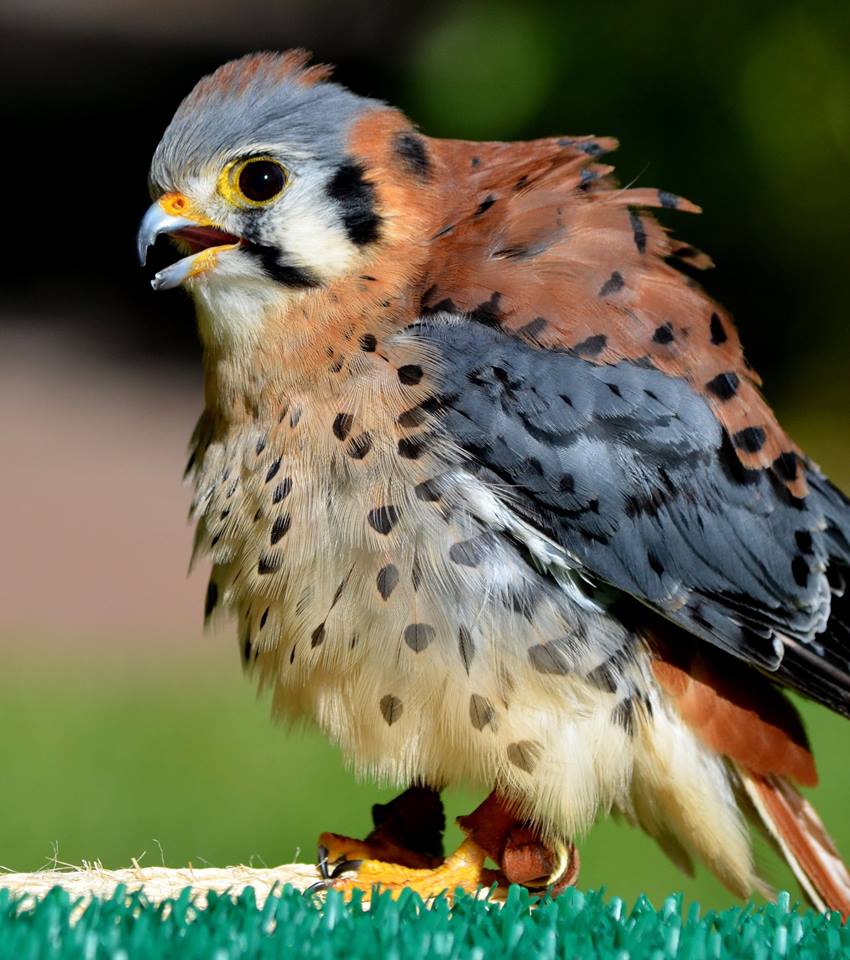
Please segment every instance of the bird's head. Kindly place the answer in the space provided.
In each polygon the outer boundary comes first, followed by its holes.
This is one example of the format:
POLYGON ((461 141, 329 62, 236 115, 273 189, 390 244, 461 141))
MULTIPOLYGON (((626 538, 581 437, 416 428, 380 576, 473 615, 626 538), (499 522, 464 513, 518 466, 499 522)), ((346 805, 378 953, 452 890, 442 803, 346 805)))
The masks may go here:
POLYGON ((329 68, 307 65, 307 54, 295 50, 284 54, 258 53, 227 64, 200 82, 179 107, 155 152, 149 177, 153 201, 137 234, 140 260, 159 235, 168 234, 185 256, 156 274, 151 284, 158 290, 186 285, 212 323, 237 325, 247 310, 329 287, 340 279, 366 273, 370 264, 406 230, 398 214, 406 202, 395 181, 408 179, 411 195, 420 194, 429 160, 423 143, 403 115, 379 102, 356 95, 328 80, 329 68))

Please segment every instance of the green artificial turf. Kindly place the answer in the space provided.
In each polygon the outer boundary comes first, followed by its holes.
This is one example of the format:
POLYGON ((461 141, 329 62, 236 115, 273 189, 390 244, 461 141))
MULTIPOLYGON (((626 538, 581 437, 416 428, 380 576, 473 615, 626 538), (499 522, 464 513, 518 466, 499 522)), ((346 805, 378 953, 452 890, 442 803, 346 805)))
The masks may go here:
POLYGON ((542 899, 532 911, 533 898, 523 888, 511 887, 506 904, 499 906, 463 895, 452 906, 442 897, 427 908, 416 894, 406 892, 397 902, 382 894, 365 910, 358 899, 348 905, 333 891, 324 905, 288 887, 259 906, 250 887, 237 897, 211 894, 206 909, 195 908, 188 888, 176 899, 157 905, 120 887, 110 899, 94 899, 72 923, 73 900, 58 887, 34 905, 0 890, 0 960, 61 960, 83 957, 87 960, 147 960, 178 957, 182 960, 239 960, 243 958, 327 958, 403 960, 407 958, 450 958, 484 960, 504 957, 633 960, 732 958, 817 960, 850 956, 850 931, 836 914, 824 917, 811 911, 799 912, 784 893, 776 904, 702 912, 696 903, 684 910, 680 896, 670 896, 657 911, 647 899, 641 896, 630 910, 620 898, 570 889, 556 900, 542 899))

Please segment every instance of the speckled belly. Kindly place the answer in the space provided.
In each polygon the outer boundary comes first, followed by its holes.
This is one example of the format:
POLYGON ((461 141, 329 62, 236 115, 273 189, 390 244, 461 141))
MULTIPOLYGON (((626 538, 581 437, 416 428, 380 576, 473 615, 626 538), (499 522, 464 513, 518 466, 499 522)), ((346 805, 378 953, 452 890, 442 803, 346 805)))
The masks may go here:
POLYGON ((560 582, 534 568, 545 563, 546 543, 525 542, 503 502, 432 437, 429 456, 399 457, 397 444, 352 418, 315 432, 297 415, 300 442, 275 442, 264 432, 207 447, 198 494, 198 546, 213 553, 213 603, 236 612, 243 659, 265 688, 273 690, 273 711, 290 718, 309 717, 326 731, 360 772, 403 786, 417 779, 437 786, 462 781, 517 794, 531 815, 579 829, 591 822, 598 807, 622 800, 630 779, 634 715, 646 701, 646 667, 635 639, 563 573, 560 582))

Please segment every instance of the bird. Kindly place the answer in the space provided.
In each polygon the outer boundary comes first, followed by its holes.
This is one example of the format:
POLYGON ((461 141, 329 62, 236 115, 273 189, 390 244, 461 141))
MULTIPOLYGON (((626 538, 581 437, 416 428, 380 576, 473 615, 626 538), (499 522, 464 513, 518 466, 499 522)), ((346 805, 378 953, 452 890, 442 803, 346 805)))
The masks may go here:
POLYGON ((357 775, 397 786, 397 800, 373 807, 374 830, 363 839, 326 832, 319 839, 319 887, 345 893, 412 889, 425 896, 497 882, 558 893, 578 880, 578 839, 598 817, 614 812, 645 831, 685 873, 702 861, 737 897, 772 893, 755 862, 750 824, 763 832, 791 865, 806 897, 818 908, 850 913, 850 874, 815 809, 799 790, 818 781, 813 754, 789 690, 850 717, 850 502, 786 434, 764 399, 731 317, 696 281, 710 257, 676 238, 657 216, 700 212, 694 203, 662 189, 619 185, 604 157, 618 146, 610 137, 558 136, 522 142, 478 142, 431 138, 394 106, 350 91, 302 50, 251 53, 206 75, 179 105, 153 155, 149 178, 151 201, 137 235, 139 259, 164 235, 181 254, 150 281, 156 291, 183 287, 193 299, 203 353, 204 407, 190 443, 195 557, 211 564, 204 616, 234 618, 242 663, 280 719, 314 723, 341 751, 357 775), (478 809, 458 819, 465 840, 446 857, 441 790, 464 783, 487 794, 478 809))

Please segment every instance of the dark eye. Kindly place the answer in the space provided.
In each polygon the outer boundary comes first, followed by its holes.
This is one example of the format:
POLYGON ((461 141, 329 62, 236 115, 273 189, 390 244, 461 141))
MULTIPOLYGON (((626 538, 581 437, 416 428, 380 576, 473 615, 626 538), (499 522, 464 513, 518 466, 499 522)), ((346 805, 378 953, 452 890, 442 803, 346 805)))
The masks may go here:
POLYGON ((248 160, 242 167, 238 174, 237 183, 238 190, 244 198, 251 202, 260 204, 269 202, 281 194, 286 186, 287 176, 283 167, 274 160, 263 158, 248 160))

